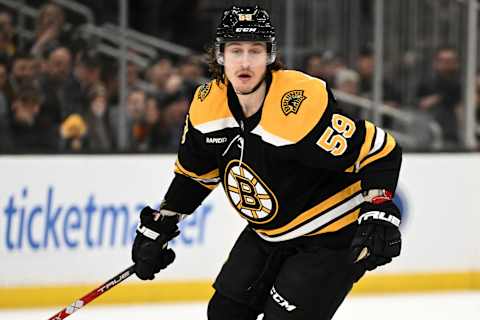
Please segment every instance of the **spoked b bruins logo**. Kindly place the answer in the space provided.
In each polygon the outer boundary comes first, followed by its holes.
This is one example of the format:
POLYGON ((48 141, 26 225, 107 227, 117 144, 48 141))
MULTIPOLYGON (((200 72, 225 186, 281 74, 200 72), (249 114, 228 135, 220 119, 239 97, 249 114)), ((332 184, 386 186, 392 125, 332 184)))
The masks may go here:
POLYGON ((249 166, 244 163, 240 164, 239 160, 230 161, 225 170, 224 182, 225 190, 230 201, 242 217, 254 223, 261 224, 269 222, 276 216, 278 209, 278 203, 276 197, 268 187, 249 166))
POLYGON ((302 102, 307 98, 304 94, 304 90, 293 90, 286 92, 283 96, 281 100, 281 107, 284 114, 287 115, 291 113, 297 114, 298 111, 302 102))
POLYGON ((210 82, 202 84, 199 88, 197 98, 202 102, 204 101, 210 92, 212 86, 211 82, 210 82))

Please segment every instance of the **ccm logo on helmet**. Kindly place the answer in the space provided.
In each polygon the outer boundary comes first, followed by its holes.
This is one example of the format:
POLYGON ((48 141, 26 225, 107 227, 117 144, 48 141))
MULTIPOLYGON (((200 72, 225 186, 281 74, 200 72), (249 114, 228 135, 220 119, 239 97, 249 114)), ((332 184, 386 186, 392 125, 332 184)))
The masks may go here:
POLYGON ((370 219, 381 220, 391 223, 397 227, 401 226, 400 225, 400 219, 392 215, 389 215, 384 212, 378 211, 371 211, 365 213, 359 217, 358 222, 360 224, 366 220, 370 219))
POLYGON ((246 28, 238 27, 240 28, 236 28, 235 30, 237 33, 252 32, 256 32, 257 30, 257 28, 246 28))
POLYGON ((289 312, 290 312, 297 308, 296 307, 295 305, 291 304, 277 292, 275 288, 272 286, 270 293, 274 301, 289 312))

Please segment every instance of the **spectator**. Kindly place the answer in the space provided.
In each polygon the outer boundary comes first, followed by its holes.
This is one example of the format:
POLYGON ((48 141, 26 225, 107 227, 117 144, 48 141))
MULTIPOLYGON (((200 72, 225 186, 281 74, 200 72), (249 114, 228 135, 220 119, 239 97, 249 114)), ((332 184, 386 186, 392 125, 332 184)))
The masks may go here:
MULTIPOLYGON (((357 59, 356 67, 358 72, 360 76, 360 95, 372 99, 373 97, 373 86, 374 64, 374 58, 373 51, 367 47, 362 49, 357 59)), ((396 107, 400 105, 400 96, 397 90, 389 81, 384 79, 382 84, 383 94, 383 103, 392 106, 396 107)))
POLYGON ((52 80, 59 82, 67 81, 71 75, 72 71, 72 57, 71 53, 69 49, 65 47, 58 47, 49 54, 48 61, 49 74, 52 80))
POLYGON ((1 27, 6 31, 8 35, 10 40, 13 40, 15 36, 15 28, 13 24, 13 21, 12 16, 9 12, 5 11, 0 11, 0 27, 1 27))
POLYGON ((182 58, 178 65, 178 72, 181 77, 185 80, 198 85, 203 82, 202 79, 205 75, 205 70, 200 57, 196 56, 187 56, 182 58))
POLYGON ((53 3, 47 3, 41 7, 36 23, 36 31, 34 43, 31 46, 30 51, 33 55, 42 57, 46 52, 58 46, 66 46, 70 45, 70 37, 65 24, 65 15, 63 9, 59 6, 53 3))
MULTIPOLYGON (((148 130, 145 122, 146 102, 146 95, 144 91, 139 89, 135 89, 130 91, 127 98, 126 115, 126 123, 127 137, 125 149, 129 151, 146 151, 148 148, 148 130)), ((116 135, 119 129, 120 111, 118 107, 111 110, 110 119, 111 127, 116 135)), ((117 145, 119 145, 119 141, 117 141, 117 145)))
POLYGON ((168 136, 168 140, 166 143, 166 147, 171 151, 176 151, 178 147, 183 130, 186 115, 188 111, 189 106, 189 102, 187 98, 179 93, 168 95, 166 100, 163 101, 164 108, 164 124, 166 131, 166 136, 168 136))
POLYGON ((13 59, 12 62, 11 72, 9 81, 14 93, 18 92, 19 87, 29 86, 36 85, 35 81, 36 82, 38 74, 36 68, 36 63, 35 59, 32 55, 28 54, 21 53, 17 53, 13 59))
POLYGON ((8 118, 5 113, 4 114, 0 114, 0 154, 13 151, 12 140, 11 142, 10 133, 10 129, 9 127, 10 123, 8 120, 8 118))
POLYGON ((172 61, 168 58, 161 58, 148 70, 147 75, 148 80, 152 87, 151 89, 154 95, 160 99, 166 95, 167 95, 167 85, 168 81, 173 74, 174 73, 174 69, 172 61))
POLYGON ((57 137, 54 130, 50 128, 43 128, 39 126, 37 120, 41 107, 41 95, 37 88, 31 86, 27 87, 23 87, 18 92, 12 104, 13 116, 8 133, 11 144, 16 151, 27 152, 51 152, 57 150, 57 137))
POLYGON ((337 72, 342 69, 346 68, 345 63, 344 65, 343 60, 332 51, 328 50, 323 53, 314 53, 308 56, 305 61, 305 72, 310 75, 326 81, 330 83, 334 83, 337 72))
POLYGON ((147 99, 146 104, 145 120, 148 130, 148 151, 163 151, 168 150, 168 146, 169 138, 168 133, 166 129, 165 122, 169 120, 163 118, 161 112, 159 108, 157 99, 153 96, 149 96, 147 99))
POLYGON ((148 90, 148 83, 145 83, 141 78, 141 73, 139 65, 133 62, 129 61, 128 60, 127 67, 127 86, 129 89, 140 88, 143 90, 148 90))
POLYGON ((105 87, 102 85, 97 85, 92 90, 89 95, 90 106, 86 116, 88 131, 87 135, 88 145, 88 149, 95 152, 102 151, 111 151, 113 146, 112 139, 112 134, 108 120, 108 107, 105 87))
POLYGON ((15 28, 13 25, 12 18, 11 14, 5 11, 0 11, 0 22, 1 46, 0 53, 10 59, 15 55, 17 49, 16 45, 15 32, 15 28))
MULTIPOLYGON (((359 86, 360 78, 359 74, 355 71, 350 69, 343 69, 338 71, 335 78, 335 89, 352 95, 359 96, 359 86)), ((344 112, 348 115, 353 118, 360 118, 361 114, 359 107, 351 104, 338 101, 338 107, 344 112)))
POLYGON ((70 106, 70 109, 81 114, 85 114, 89 107, 90 103, 88 96, 97 85, 102 85, 101 76, 102 71, 101 68, 102 63, 100 58, 96 53, 90 52, 83 52, 78 56, 73 72, 73 80, 68 85, 66 90, 67 90, 68 95, 66 99, 66 104, 70 106))
POLYGON ((204 81, 204 74, 205 70, 199 57, 193 56, 189 56, 182 59, 179 64, 178 69, 178 74, 182 80, 182 89, 185 96, 186 96, 190 102, 195 92, 196 87, 204 81))
POLYGON ((455 48, 449 47, 443 47, 438 49, 435 53, 432 66, 433 72, 433 81, 424 80, 420 84, 417 91, 418 103, 418 108, 427 113, 441 125, 444 141, 447 146, 457 146, 459 141, 458 132, 458 119, 457 114, 461 100, 461 86, 460 82, 458 54, 455 48))
POLYGON ((328 50, 323 53, 322 57, 323 65, 323 79, 329 83, 334 83, 336 75, 339 71, 346 68, 346 66, 341 57, 331 50, 328 50))
POLYGON ((42 107, 42 111, 40 116, 43 126, 58 126, 62 120, 66 118, 70 114, 76 112, 80 112, 79 107, 72 104, 70 98, 70 92, 67 92, 69 84, 71 86, 73 81, 72 74, 72 57, 69 49, 65 47, 60 47, 55 49, 50 53, 46 62, 45 72, 40 81, 41 86, 44 96, 44 102, 42 107))
POLYGON ((5 63, 0 63, 0 153, 10 149, 8 133, 9 119, 11 115, 10 110, 10 105, 9 101, 5 92, 8 84, 7 77, 7 67, 5 63))
POLYGON ((305 72, 311 76, 321 79, 324 79, 325 77, 324 71, 323 67, 324 67, 321 53, 314 53, 310 55, 305 59, 305 63, 304 68, 305 72))
POLYGON ((106 91, 106 95, 109 106, 115 106, 119 104, 119 94, 118 90, 119 90, 118 72, 119 68, 118 65, 118 61, 109 57, 102 57, 101 80, 105 87, 106 91))
POLYGON ((10 42, 8 34, 0 24, 0 58, 1 58, 7 61, 11 60, 14 55, 15 51, 15 49, 14 44, 10 42))
POLYGON ((13 91, 8 80, 8 73, 7 66, 5 62, 0 61, 0 118, 3 115, 8 116, 10 113, 10 106, 11 100, 13 96, 13 91))

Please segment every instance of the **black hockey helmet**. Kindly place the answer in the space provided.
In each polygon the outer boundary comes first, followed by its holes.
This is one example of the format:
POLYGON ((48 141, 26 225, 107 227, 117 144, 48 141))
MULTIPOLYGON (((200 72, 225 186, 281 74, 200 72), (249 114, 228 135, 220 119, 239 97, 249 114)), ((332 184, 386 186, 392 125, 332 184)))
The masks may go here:
POLYGON ((216 40, 215 45, 217 62, 221 65, 224 65, 223 46, 226 42, 233 41, 257 41, 266 42, 268 53, 267 64, 271 64, 275 61, 276 55, 275 29, 271 24, 270 18, 268 12, 258 6, 248 7, 243 7, 233 6, 223 12, 222 19, 216 31, 216 40))

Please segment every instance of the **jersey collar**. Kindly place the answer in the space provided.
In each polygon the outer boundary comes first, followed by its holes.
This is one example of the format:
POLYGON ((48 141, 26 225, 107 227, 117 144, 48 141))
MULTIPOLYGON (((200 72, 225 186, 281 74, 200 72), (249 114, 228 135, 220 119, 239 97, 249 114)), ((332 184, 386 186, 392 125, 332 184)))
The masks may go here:
POLYGON ((257 126, 260 121, 262 113, 264 103, 268 94, 272 80, 272 75, 270 71, 268 71, 265 77, 266 85, 266 93, 263 101, 261 106, 257 112, 251 116, 247 118, 244 114, 241 107, 238 97, 235 92, 231 83, 228 83, 227 90, 228 106, 231 112, 235 119, 239 124, 242 129, 242 122, 243 124, 243 130, 250 131, 257 126))

